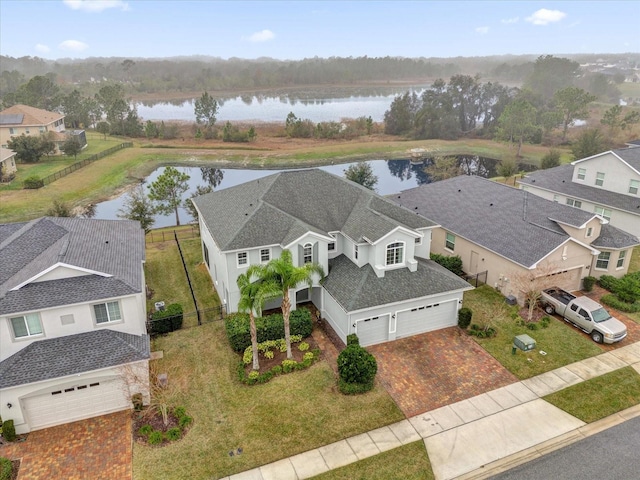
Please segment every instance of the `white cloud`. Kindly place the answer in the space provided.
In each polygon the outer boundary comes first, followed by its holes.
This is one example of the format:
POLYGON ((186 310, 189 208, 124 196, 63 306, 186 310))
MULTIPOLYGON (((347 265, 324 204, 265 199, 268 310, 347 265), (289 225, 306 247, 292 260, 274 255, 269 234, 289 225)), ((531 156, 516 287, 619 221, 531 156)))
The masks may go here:
POLYGON ((547 25, 551 23, 561 21, 567 15, 564 12, 557 10, 540 9, 532 14, 531 16, 526 18, 525 20, 535 25, 547 25))
POLYGON ((129 10, 129 6, 128 3, 122 0, 63 0, 64 4, 74 10, 79 10, 87 12, 101 12, 106 9, 115 8, 125 11, 129 10))
POLYGON ((489 27, 485 26, 481 26, 483 27, 478 27, 474 30, 478 33, 483 35, 488 33, 489 31, 489 27))
POLYGON ((89 47, 86 43, 76 40, 66 40, 59 44, 58 47, 63 50, 71 51, 76 52, 80 52, 85 50, 89 47))
POLYGON ((503 19, 502 18, 501 23, 506 24, 513 24, 518 22, 519 21, 519 17, 514 17, 512 18, 503 19))
POLYGON ((264 42, 272 40, 275 38, 275 34, 271 31, 266 29, 261 31, 254 33, 248 37, 242 37, 242 39, 247 41, 254 42, 264 42))
POLYGON ((46 45, 42 44, 36 44, 34 49, 40 53, 46 53, 50 52, 50 47, 46 45))

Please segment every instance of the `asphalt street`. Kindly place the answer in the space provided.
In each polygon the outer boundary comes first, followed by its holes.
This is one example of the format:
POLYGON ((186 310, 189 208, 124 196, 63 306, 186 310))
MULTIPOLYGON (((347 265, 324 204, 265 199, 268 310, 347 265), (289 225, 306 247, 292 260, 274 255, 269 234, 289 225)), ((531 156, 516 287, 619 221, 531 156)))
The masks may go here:
POLYGON ((632 480, 640 478, 640 417, 636 417, 592 436, 498 475, 490 478, 494 480, 539 480, 543 479, 564 480, 578 479, 583 480, 632 480))

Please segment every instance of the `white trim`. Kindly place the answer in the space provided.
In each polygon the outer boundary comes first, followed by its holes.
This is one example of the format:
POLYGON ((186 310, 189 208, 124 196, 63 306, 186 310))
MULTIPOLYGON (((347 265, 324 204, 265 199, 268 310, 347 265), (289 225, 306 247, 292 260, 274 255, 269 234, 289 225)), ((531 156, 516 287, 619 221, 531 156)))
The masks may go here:
MULTIPOLYGON (((453 290, 448 291, 435 294, 398 301, 385 304, 381 304, 358 310, 349 311, 346 313, 350 314, 350 315, 368 311, 368 310, 387 307, 392 307, 397 305, 401 305, 404 303, 416 301, 426 300, 446 295, 452 295, 460 293, 462 294, 466 291, 472 290, 475 288, 469 284, 469 287, 453 290)), ((323 288, 323 292, 324 291, 331 296, 327 291, 323 288)), ((336 303, 340 304, 336 299, 336 303)), ((447 300, 442 301, 446 302, 447 300)), ((335 299, 335 297, 331 297, 335 299)))
POLYGON ((569 241, 571 241, 591 251, 591 255, 599 255, 601 252, 597 249, 572 237, 569 237, 559 245, 544 256, 538 260, 531 266, 526 268, 530 270, 537 268, 539 263, 543 261, 552 254, 557 251, 560 247, 564 247, 569 241))
POLYGON ((640 175, 640 171, 639 171, 633 167, 613 151, 609 150, 610 151, 603 152, 589 157, 571 162, 571 165, 575 165, 582 162, 596 158, 601 156, 610 154, 616 158, 629 168, 636 173, 640 175))
POLYGON ((57 268, 63 267, 82 272, 89 274, 98 275, 104 277, 112 277, 113 275, 69 264, 63 262, 59 262, 44 270, 36 275, 21 283, 15 287, 10 290, 13 291, 17 290, 28 284, 33 282, 39 278, 43 276, 57 268))
POLYGON ((317 233, 315 232, 309 231, 297 238, 293 241, 286 245, 281 248, 285 249, 289 249, 292 246, 299 244, 301 240, 307 236, 310 236, 320 240, 325 240, 329 242, 335 240, 335 239, 329 236, 325 236, 317 233))
POLYGON ((377 240, 373 242, 366 240, 373 245, 376 245, 383 242, 388 237, 392 234, 397 232, 401 232, 405 233, 414 238, 422 236, 414 230, 411 230, 402 226, 398 226, 388 232, 377 240))

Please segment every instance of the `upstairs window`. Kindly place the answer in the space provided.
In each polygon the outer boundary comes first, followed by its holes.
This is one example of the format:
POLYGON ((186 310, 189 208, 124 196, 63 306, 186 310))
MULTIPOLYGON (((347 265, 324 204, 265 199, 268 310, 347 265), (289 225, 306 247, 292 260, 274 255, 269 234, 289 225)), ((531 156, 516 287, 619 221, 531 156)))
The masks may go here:
POLYGON ((594 210, 596 214, 601 216, 607 220, 611 220, 611 210, 609 209, 603 208, 605 207, 596 206, 594 210))
POLYGON ((608 269, 608 267, 610 259, 611 252, 601 252, 598 257, 597 259, 596 266, 597 269, 608 269))
POLYGON ((331 242, 329 243, 328 244, 328 251, 335 251, 335 242, 331 242))
POLYGON ((308 243, 304 245, 303 250, 303 263, 305 264, 312 263, 313 261, 313 248, 312 244, 308 243))
POLYGON ((580 203, 582 202, 571 198, 567 198, 566 203, 566 204, 575 208, 581 208, 582 204, 580 203))
POLYGON ((630 180, 629 186, 628 193, 635 195, 637 195, 640 188, 640 181, 636 180, 630 180))
POLYGON ((43 331, 39 315, 37 314, 28 314, 17 317, 10 318, 15 339, 16 338, 24 338, 26 337, 42 335, 43 331))
POLYGON ((587 238, 592 236, 593 232, 593 227, 588 227, 586 232, 586 236, 587 238))
POLYGON ((595 185, 598 186, 603 186, 605 175, 605 173, 599 172, 598 172, 596 176, 595 185))
POLYGON ((624 259, 625 261, 627 251, 625 250, 619 252, 619 256, 617 261, 616 268, 619 269, 623 268, 624 264, 624 259))
POLYGON ((386 250, 386 266, 393 265, 402 264, 404 260, 404 243, 400 242, 395 242, 387 245, 386 250))
POLYGON ((584 168, 578 168, 577 177, 578 180, 585 180, 586 176, 586 169, 584 168))
POLYGON ((447 233, 446 235, 445 244, 445 248, 451 251, 454 251, 455 247, 455 235, 451 234, 452 233, 447 233))
POLYGON ((119 304, 116 300, 112 302, 108 302, 101 304, 93 305, 96 321, 97 324, 100 324, 118 321, 122 320, 122 318, 119 304))
POLYGON ((12 135, 16 134, 16 130, 15 128, 11 128, 10 126, 9 131, 10 135, 12 135))
POLYGON ((238 252, 237 255, 237 263, 238 267, 243 267, 248 265, 248 256, 247 252, 238 252))
POLYGON ((260 255, 261 263, 268 263, 270 260, 270 249, 261 249, 260 251, 260 255))

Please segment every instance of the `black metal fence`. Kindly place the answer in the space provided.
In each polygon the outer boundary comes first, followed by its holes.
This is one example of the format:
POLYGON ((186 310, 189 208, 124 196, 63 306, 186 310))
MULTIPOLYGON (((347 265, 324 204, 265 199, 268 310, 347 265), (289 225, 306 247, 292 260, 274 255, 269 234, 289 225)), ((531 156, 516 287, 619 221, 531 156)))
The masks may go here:
POLYGON ((178 239, 187 239, 199 237, 199 227, 194 224, 188 226, 191 228, 183 228, 171 230, 154 231, 147 233, 145 239, 147 244, 174 240, 177 236, 178 239))
POLYGON ((37 188, 40 188, 61 178, 93 162, 118 151, 125 148, 132 147, 134 143, 130 142, 124 142, 101 152, 94 154, 87 158, 73 164, 61 170, 43 178, 41 180, 37 188))
MULTIPOLYGON (((226 313, 226 309, 225 304, 205 309, 198 309, 198 310, 182 314, 182 325, 180 329, 192 328, 198 326, 224 320, 226 313), (186 321, 189 319, 197 319, 197 323, 186 321)), ((149 317, 147 321, 147 331, 153 336, 158 335, 157 330, 159 329, 154 328, 154 323, 165 320, 166 319, 158 319, 154 320, 149 317)))
POLYGON ((486 284, 487 281, 488 271, 483 271, 485 272, 481 272, 474 274, 466 274, 463 276, 464 280, 476 287, 481 284, 486 284))

